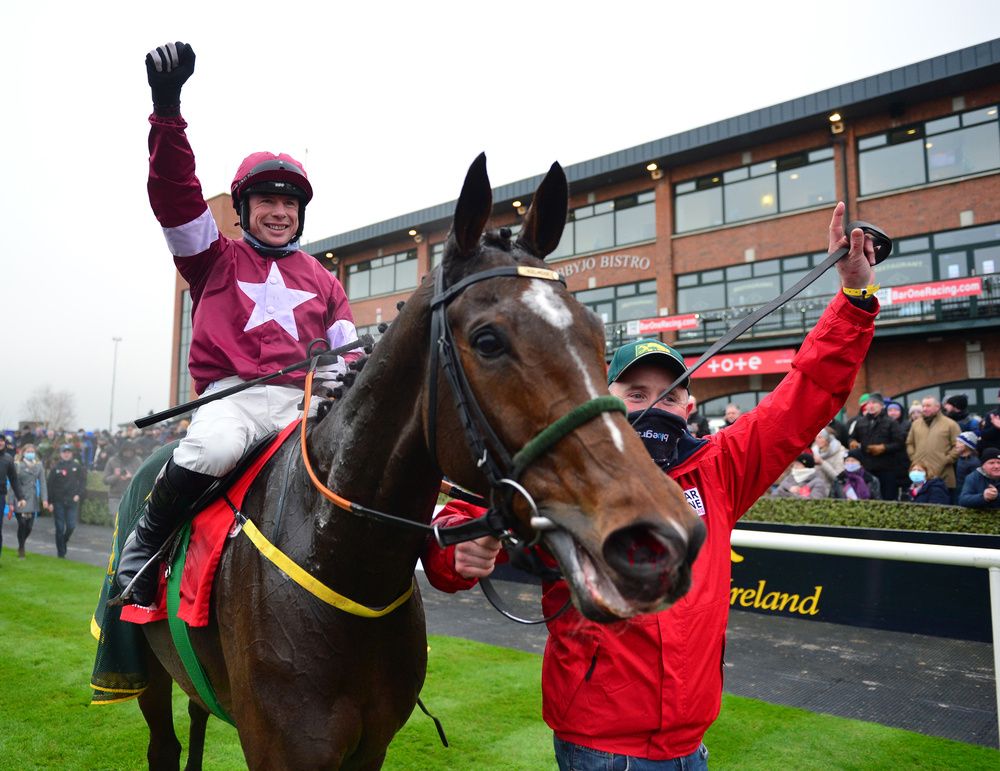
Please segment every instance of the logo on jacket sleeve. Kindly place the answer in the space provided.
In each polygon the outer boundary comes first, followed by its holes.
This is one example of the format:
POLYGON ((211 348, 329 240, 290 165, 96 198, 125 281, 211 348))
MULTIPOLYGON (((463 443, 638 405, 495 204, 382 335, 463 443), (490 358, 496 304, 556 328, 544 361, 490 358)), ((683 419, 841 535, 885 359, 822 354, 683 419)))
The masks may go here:
POLYGON ((683 493, 687 501, 693 510, 701 517, 705 516, 705 507, 699 491, 696 487, 684 490, 683 493))

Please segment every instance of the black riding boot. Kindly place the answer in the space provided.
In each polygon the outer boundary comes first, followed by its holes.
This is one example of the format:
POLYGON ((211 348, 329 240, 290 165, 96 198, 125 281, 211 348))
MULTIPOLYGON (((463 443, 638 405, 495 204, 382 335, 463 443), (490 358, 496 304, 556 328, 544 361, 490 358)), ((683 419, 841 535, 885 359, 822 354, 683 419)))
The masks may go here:
MULTIPOLYGON (((123 591, 146 563, 154 556, 177 526, 191 514, 190 507, 217 478, 177 466, 171 458, 154 485, 135 528, 126 541, 119 562, 116 579, 119 586, 123 591)), ((156 598, 159 574, 158 564, 153 564, 143 572, 134 584, 128 601, 143 606, 152 604, 156 598)))

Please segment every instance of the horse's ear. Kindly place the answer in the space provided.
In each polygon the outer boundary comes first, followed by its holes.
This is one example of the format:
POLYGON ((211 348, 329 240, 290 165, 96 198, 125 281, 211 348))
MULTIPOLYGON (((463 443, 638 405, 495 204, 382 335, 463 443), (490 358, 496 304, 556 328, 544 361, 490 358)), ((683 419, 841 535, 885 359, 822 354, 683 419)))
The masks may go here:
POLYGON ((552 166, 542 181, 534 196, 532 203, 525 217, 517 241, 520 247, 542 259, 558 247, 566 223, 568 207, 568 185, 565 172, 557 161, 552 166))
POLYGON ((480 153, 469 168, 456 207, 452 228, 451 237, 457 254, 465 256, 475 251, 492 211, 492 193, 486 169, 486 153, 480 153))

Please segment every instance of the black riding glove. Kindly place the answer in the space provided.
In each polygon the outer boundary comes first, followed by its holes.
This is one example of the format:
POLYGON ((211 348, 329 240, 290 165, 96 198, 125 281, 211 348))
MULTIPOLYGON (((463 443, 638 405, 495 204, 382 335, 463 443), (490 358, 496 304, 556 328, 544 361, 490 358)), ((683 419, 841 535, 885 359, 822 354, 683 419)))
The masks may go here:
POLYGON ((193 73, 195 65, 195 53, 189 44, 174 42, 159 46, 148 53, 145 60, 148 82, 151 88, 154 111, 161 115, 179 115, 180 93, 183 85, 193 73))
POLYGON ((665 472, 677 461, 677 447, 679 439, 686 429, 685 419, 660 409, 650 408, 639 422, 634 422, 643 412, 637 411, 629 413, 627 417, 655 463, 665 472))

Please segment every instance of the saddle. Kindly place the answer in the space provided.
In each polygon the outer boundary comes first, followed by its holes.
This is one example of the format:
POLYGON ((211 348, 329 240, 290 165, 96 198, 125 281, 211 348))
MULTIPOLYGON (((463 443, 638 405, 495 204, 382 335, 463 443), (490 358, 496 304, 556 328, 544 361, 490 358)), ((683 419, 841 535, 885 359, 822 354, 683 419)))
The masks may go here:
POLYGON ((251 445, 231 472, 215 481, 192 506, 193 518, 173 536, 167 551, 169 556, 160 567, 160 587, 154 607, 128 605, 122 608, 120 619, 137 625, 167 619, 166 594, 166 581, 172 570, 182 570, 180 581, 180 601, 176 615, 190 626, 207 626, 209 619, 211 593, 215 575, 227 537, 240 532, 232 509, 240 507, 251 485, 266 463, 298 427, 300 421, 295 421, 280 432, 274 432, 251 445), (177 565, 178 553, 184 553, 184 561, 177 565))

